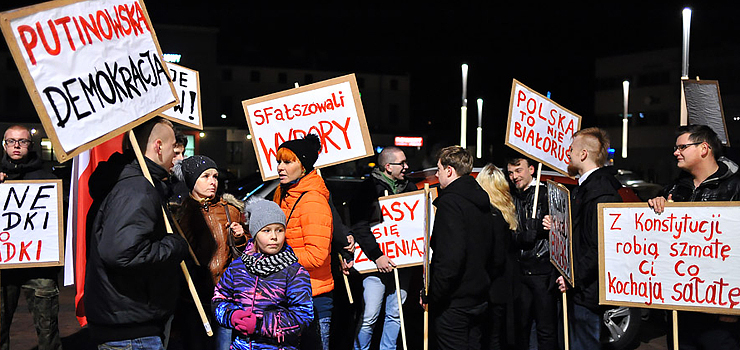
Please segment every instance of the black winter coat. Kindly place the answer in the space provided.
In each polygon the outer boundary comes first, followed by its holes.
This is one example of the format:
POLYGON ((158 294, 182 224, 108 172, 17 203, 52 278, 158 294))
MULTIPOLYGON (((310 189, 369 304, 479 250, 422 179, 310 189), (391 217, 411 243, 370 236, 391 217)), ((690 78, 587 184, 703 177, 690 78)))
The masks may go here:
POLYGON ((740 176, 737 172, 732 170, 723 162, 718 162, 719 169, 695 188, 693 182, 693 176, 686 172, 682 172, 681 176, 671 185, 667 186, 663 192, 663 196, 667 198, 671 194, 674 201, 679 202, 712 201, 736 201, 740 200, 740 176))
POLYGON ((615 178, 611 167, 602 167, 591 173, 583 183, 574 189, 571 195, 571 208, 573 229, 573 250, 575 286, 572 291, 574 303, 588 308, 592 311, 598 313, 599 278, 598 261, 598 216, 597 207, 599 203, 623 202, 617 190, 622 187, 620 182, 615 178))
POLYGON ((515 189, 512 193, 519 221, 519 225, 515 234, 515 240, 516 246, 519 250, 518 260, 521 273, 525 275, 541 275, 553 273, 553 266, 550 262, 549 247, 549 232, 542 227, 542 218, 549 213, 547 186, 540 184, 538 198, 536 216, 532 220, 532 211, 536 186, 529 186, 526 190, 522 191, 515 189))
POLYGON ((473 177, 465 175, 455 180, 439 192, 439 196, 433 203, 437 208, 430 245, 433 251, 430 269, 430 280, 428 292, 428 302, 437 310, 443 310, 449 307, 465 308, 480 305, 488 300, 491 276, 503 266, 506 254, 493 252, 494 226, 494 219, 488 196, 473 177))
POLYGON ((130 160, 131 156, 116 153, 106 162, 100 164, 90 180, 91 193, 98 209, 89 216, 93 218, 92 229, 88 231, 88 254, 84 301, 91 337, 98 342, 110 341, 162 335, 165 323, 175 309, 179 289, 178 282, 181 272, 179 264, 188 253, 187 242, 179 235, 167 234, 161 205, 166 199, 166 186, 162 181, 167 175, 167 171, 148 159, 147 164, 156 185, 156 189, 143 175, 139 165, 135 160, 122 167, 122 161, 130 160))

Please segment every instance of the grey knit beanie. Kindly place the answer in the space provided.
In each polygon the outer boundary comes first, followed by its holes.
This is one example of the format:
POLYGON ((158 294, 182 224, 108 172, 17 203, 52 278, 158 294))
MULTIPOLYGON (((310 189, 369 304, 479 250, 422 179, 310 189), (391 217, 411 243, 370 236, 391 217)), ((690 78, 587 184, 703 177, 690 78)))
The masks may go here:
POLYGON ((246 203, 245 210, 246 217, 249 223, 249 232, 253 239, 261 229, 268 225, 278 223, 286 226, 286 217, 284 213, 277 203, 269 200, 258 198, 251 199, 246 203))

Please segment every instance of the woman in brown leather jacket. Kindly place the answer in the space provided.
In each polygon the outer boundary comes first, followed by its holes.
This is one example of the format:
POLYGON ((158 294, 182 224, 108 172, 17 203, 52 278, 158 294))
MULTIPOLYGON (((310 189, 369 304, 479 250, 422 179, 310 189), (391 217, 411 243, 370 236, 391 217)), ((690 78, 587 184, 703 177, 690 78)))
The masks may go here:
POLYGON ((208 157, 197 155, 185 159, 175 169, 175 173, 186 185, 190 191, 189 197, 184 200, 181 207, 177 212, 178 223, 198 262, 190 261, 189 265, 192 278, 204 308, 209 316, 214 333, 214 338, 207 337, 191 299, 182 297, 182 317, 176 314, 173 328, 179 331, 183 349, 228 349, 231 343, 231 330, 220 326, 214 322, 210 304, 214 291, 214 287, 233 258, 239 258, 248 238, 243 227, 242 203, 229 194, 218 195, 218 172, 216 163, 208 157))

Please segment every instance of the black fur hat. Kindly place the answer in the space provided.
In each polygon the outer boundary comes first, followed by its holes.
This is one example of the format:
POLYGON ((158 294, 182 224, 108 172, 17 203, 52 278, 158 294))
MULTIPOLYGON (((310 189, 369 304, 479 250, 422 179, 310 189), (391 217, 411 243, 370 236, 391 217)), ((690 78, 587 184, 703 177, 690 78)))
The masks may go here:
POLYGON ((302 139, 296 139, 284 142, 280 145, 278 149, 285 147, 293 152, 297 156, 306 172, 307 173, 313 170, 315 162, 317 161, 319 153, 321 150, 321 143, 319 137, 314 134, 308 134, 302 139))

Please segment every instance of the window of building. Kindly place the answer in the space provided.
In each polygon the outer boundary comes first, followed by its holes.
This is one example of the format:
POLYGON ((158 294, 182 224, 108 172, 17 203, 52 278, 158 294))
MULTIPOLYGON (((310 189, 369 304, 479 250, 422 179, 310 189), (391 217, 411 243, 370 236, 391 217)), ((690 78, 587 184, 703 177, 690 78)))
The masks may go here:
POLYGON ((49 138, 43 138, 40 143, 41 149, 40 156, 41 154, 41 159, 45 161, 55 161, 56 159, 53 150, 53 145, 49 138))
POLYGON ((227 153, 228 151, 227 159, 228 164, 242 164, 242 155, 243 143, 239 141, 233 142, 227 142, 227 153))
POLYGON ((195 153, 195 136, 193 135, 185 135, 185 136, 187 140, 187 144, 185 148, 183 156, 186 157, 193 156, 195 153))
POLYGON ((227 81, 231 81, 233 77, 233 75, 232 70, 227 68, 222 70, 222 80, 227 81))
POLYGON ((256 70, 252 70, 250 73, 250 82, 260 82, 261 78, 261 72, 256 70))

